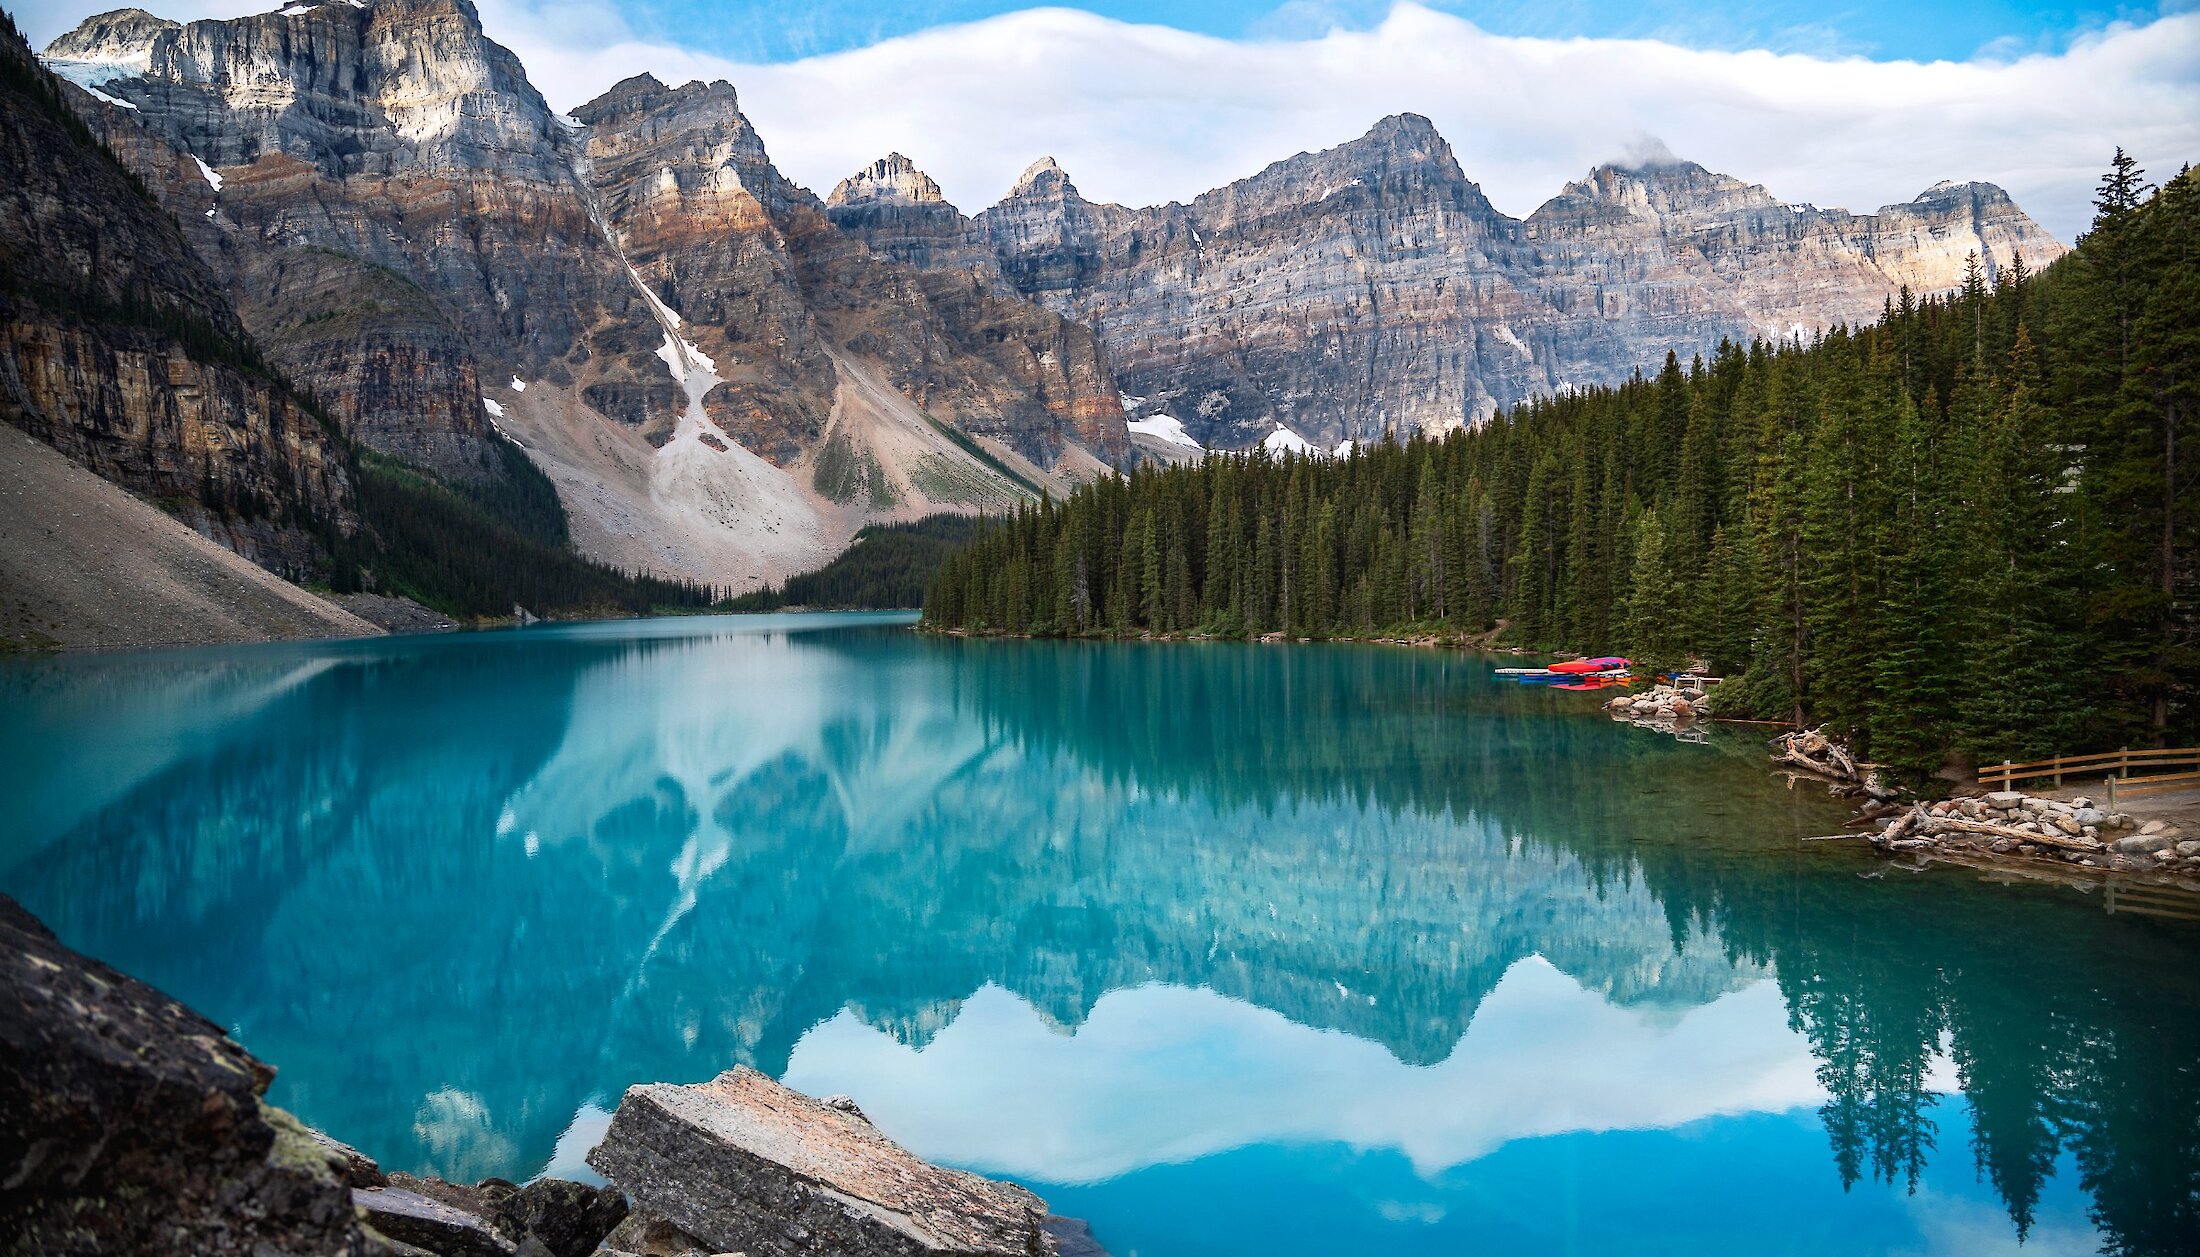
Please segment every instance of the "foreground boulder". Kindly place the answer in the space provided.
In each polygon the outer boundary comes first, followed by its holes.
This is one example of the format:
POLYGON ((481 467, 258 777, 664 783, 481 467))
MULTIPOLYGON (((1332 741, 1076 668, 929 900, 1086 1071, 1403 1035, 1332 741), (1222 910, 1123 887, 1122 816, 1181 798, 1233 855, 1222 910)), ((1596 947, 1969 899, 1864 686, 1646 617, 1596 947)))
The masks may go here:
POLYGON ((360 1227, 351 1207, 348 1163, 339 1145, 325 1144, 260 1098, 274 1074, 209 1021, 157 990, 68 949, 13 900, 0 895, 0 1226, 0 1254, 133 1253, 359 1255, 388 1251, 360 1227))
POLYGON ((592 1162, 619 1184, 600 1188, 545 1178, 522 1186, 497 1178, 466 1185, 382 1170, 367 1156, 303 1125, 261 1098, 275 1072, 228 1038, 222 1028, 149 986, 68 949, 16 902, 0 895, 0 1257, 69 1257, 139 1253, 226 1257, 680 1257, 731 1252, 837 1257, 934 1254, 991 1257, 1105 1256, 1080 1223, 1046 1216, 1044 1203, 1018 1188, 924 1163, 876 1132, 851 1102, 814 1102, 741 1068, 701 1086, 644 1085, 630 1089, 592 1162))
POLYGON ((616 1190, 543 1178, 523 1187, 492 1178, 468 1187, 382 1171, 369 1157, 308 1127, 261 1098, 275 1072, 228 1038, 222 1028, 153 988, 70 950, 13 900, 0 895, 0 1257, 130 1254, 259 1257, 584 1257, 626 1216, 626 1201, 616 1190))
POLYGON ((1058 1253, 1043 1201, 1018 1187, 928 1164, 877 1132, 859 1113, 810 1099, 742 1066, 696 1086, 653 1084, 628 1088, 602 1143, 588 1155, 589 1163, 624 1189, 636 1210, 599 1251, 642 1254, 678 1249, 690 1236, 704 1252, 741 1252, 753 1256, 832 1253, 844 1257, 1009 1257, 1058 1253))

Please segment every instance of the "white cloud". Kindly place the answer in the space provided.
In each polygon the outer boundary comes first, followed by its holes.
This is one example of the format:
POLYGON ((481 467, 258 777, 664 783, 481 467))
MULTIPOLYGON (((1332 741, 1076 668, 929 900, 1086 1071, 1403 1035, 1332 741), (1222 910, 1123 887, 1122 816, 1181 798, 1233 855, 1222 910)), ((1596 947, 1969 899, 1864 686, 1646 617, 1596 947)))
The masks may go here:
POLYGON ((634 71, 730 78, 784 170, 820 191, 890 149, 912 154, 967 211, 990 205, 1036 155, 1056 155, 1088 196, 1137 205, 1187 198, 1290 154, 1350 140, 1383 114, 1408 110, 1430 115, 1501 210, 1521 216, 1587 169, 1654 135, 1685 157, 1767 186, 1784 199, 1864 210, 1908 198, 1940 178, 2000 182, 2065 240, 2085 225, 2092 183, 2119 142, 2161 175, 2200 153, 2200 13, 2085 36, 2061 54, 1926 64, 1776 53, 1703 51, 1650 41, 1497 37, 1453 16, 1402 3, 1370 30, 1330 29, 1316 38, 1229 40, 1044 8, 898 38, 855 51, 752 68, 643 44, 541 46, 523 22, 503 20, 515 0, 490 0, 490 29, 521 51, 554 103, 567 107, 634 71))
POLYGON ((1474 1160, 1513 1140, 1566 1132, 1667 1129, 1708 1116, 1789 1111, 1824 1100, 1808 1044, 1788 1026, 1779 988, 1768 979, 1686 1011, 1616 1007, 1538 957, 1517 961, 1477 1009, 1472 1025, 1445 1062, 1424 1068, 1403 1063, 1376 1043, 1295 1023, 1279 1014, 1205 990, 1157 984, 1103 994, 1074 1034, 1057 1031, 1025 1001, 993 985, 979 989, 923 1049, 907 1047, 847 1011, 813 1028, 796 1044, 784 1081, 809 1094, 851 1093, 885 1132, 923 1156, 1006 1175, 1083 1182, 1261 1143, 1331 1142, 1402 1152, 1425 1178, 1474 1160))
MULTIPOLYGON (((2118 143, 2161 177, 2200 153, 2200 14, 2187 13, 2080 37, 2063 53, 1926 63, 1763 51, 1705 51, 1652 40, 1508 38, 1408 2, 1364 30, 1299 20, 1263 28, 1300 35, 1228 40, 1060 9, 1032 9, 785 64, 750 66, 635 38, 615 7, 600 0, 480 0, 489 33, 517 51, 554 107, 569 109, 631 73, 730 79, 784 171, 820 192, 890 149, 911 154, 966 211, 990 205, 1036 155, 1056 155, 1087 196, 1137 205, 1186 198, 1296 152, 1348 141, 1382 115, 1405 110, 1429 115, 1500 209, 1521 216, 1594 165, 1654 136, 1682 156, 1766 186, 1783 199, 1864 210, 1907 198, 1942 178, 1997 181, 2065 240, 2088 222, 2091 185, 2118 143)), ((60 28, 81 6, 32 3, 27 20, 37 39, 60 28)))

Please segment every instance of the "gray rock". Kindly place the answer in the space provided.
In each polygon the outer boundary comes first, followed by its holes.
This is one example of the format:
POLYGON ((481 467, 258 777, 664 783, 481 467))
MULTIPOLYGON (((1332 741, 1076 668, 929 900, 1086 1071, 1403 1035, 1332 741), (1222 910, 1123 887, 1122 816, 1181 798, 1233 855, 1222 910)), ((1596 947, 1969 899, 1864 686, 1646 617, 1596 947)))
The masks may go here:
POLYGON ((2003 239, 2045 259, 2062 252, 1995 187, 1949 183, 1871 216, 1788 205, 1762 188, 1685 162, 1599 166, 1521 221, 1497 211, 1425 117, 1387 117, 1361 138, 1319 153, 1301 154, 1188 202, 1136 210, 1087 200, 1051 159, 1038 164, 974 224, 1007 279, 1033 298, 1102 329, 1126 390, 1171 399, 1171 411, 1204 446, 1240 447, 1259 440, 1279 422, 1318 445, 1445 429, 1569 382, 1618 383, 1671 349, 1708 354, 1723 335, 1744 344, 1763 329, 1875 319, 1885 296, 1913 274, 1942 289, 1958 281, 1965 252, 2005 259, 2003 239), (1186 326, 1209 328, 1222 352, 1184 345, 1186 326))
POLYGON ((862 1119, 792 1091, 742 1066, 701 1085, 642 1085, 627 1090, 602 1143, 588 1155, 589 1163, 624 1189, 637 1209, 661 1217, 717 1252, 742 1251, 753 1257, 829 1252, 855 1257, 937 1254, 961 1257, 1024 1257, 1058 1251, 1043 1229, 1044 1202, 1020 1188, 928 1164, 899 1147, 862 1119))
POLYGON ((354 1188, 375 1188, 385 1186, 388 1180, 376 1162, 357 1150, 319 1131, 301 1125, 300 1130, 336 1163, 342 1163, 347 1186, 354 1188))
POLYGON ((2187 840, 2176 843, 2176 850, 2182 855, 2189 857, 2200 857, 2200 840, 2187 840))
POLYGON ((2106 814, 2099 810, 2088 806, 2079 806, 2074 813, 2074 819, 2082 826, 2100 826, 2107 818, 2106 814))
POLYGON ((558 1179, 539 1179, 518 1189, 498 1204, 497 1213, 509 1233, 517 1233, 532 1239, 546 1257, 586 1257, 628 1214, 627 1202, 618 1190, 609 1186, 595 1187, 558 1179))
POLYGON ((2148 854, 2172 846, 2172 839, 2159 833, 2150 834, 2142 832, 2141 834, 2120 839, 2110 845, 2112 850, 2125 854, 2148 854))
POLYGON ((15 901, 0 894, 0 1181, 0 1251, 12 1254, 190 1254, 194 1257, 248 1257, 251 1253, 333 1254, 361 1252, 342 1163, 290 1116, 259 1098, 274 1072, 227 1037, 226 1030, 152 988, 67 948, 15 901))
POLYGON ((353 1189, 352 1199, 367 1225, 386 1237, 423 1248, 442 1257, 516 1257, 517 1246, 501 1234, 489 1219, 401 1187, 353 1189))
POLYGON ((630 1214, 605 1238, 594 1252, 594 1257, 688 1257, 692 1254, 706 1254, 707 1250, 703 1242, 662 1217, 646 1211, 637 1211, 630 1214))
POLYGON ((1098 1243, 1087 1223, 1081 1219, 1053 1216, 1048 1216, 1043 1223, 1046 1233, 1054 1238, 1058 1245, 1061 1257, 1110 1257, 1106 1249, 1098 1243))
POLYGON ((2027 797, 2020 792, 1991 792, 1984 797, 1988 805, 1999 810, 2012 810, 2020 807, 2027 797))

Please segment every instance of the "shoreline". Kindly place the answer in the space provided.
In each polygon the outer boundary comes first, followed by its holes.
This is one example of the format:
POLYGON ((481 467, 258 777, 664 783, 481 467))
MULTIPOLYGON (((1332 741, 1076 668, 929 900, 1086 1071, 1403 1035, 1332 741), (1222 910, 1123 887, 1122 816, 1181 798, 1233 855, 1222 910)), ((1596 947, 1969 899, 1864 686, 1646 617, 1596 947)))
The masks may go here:
MULTIPOLYGON (((2200 900, 2200 827, 2183 821, 2136 818, 2124 836, 2112 835, 2092 850, 2057 849, 2042 833, 2019 830, 2030 842, 2010 834, 1977 835, 1991 841, 1976 844, 1945 826, 1930 838, 1898 831, 1891 839, 1882 828, 1822 836, 1804 841, 1863 841, 1888 856, 1909 856, 1923 862, 1999 870, 2036 880, 2087 886, 2115 885, 2119 879, 2200 900), (2147 859, 2167 849, 2176 859, 2147 859), (2148 840, 2121 851, 2116 846, 2137 839, 2148 840), (2195 846, 2191 853, 2178 852, 2179 843, 2195 846)), ((938 627, 919 620, 914 632, 969 639, 1092 641, 1135 643, 1345 644, 1394 646, 1564 660, 1585 656, 1494 644, 1500 628, 1481 634, 1391 633, 1362 636, 1291 637, 1277 632, 1254 637, 1179 633, 1017 634, 938 627)), ((1975 781, 1957 782, 1944 800, 1880 786, 1870 771, 1849 780, 1773 755, 1766 757, 1767 774, 1817 781, 1838 798, 1863 798, 1849 824, 1887 826, 1903 813, 1987 796, 1975 781)), ((1800 731, 1792 722, 1724 716, 1700 709, 1693 700, 1685 713, 1634 711, 1636 704, 1669 687, 1653 686, 1651 690, 1625 692, 1595 708, 1613 720, 1683 740, 1707 723, 1800 731)), ((2017 795, 2036 804, 2055 805, 2064 802, 2047 796, 2017 795)))
POLYGON ((806 1251, 952 1257, 1107 1257, 1084 1222, 1054 1214, 1040 1197, 1008 1181, 941 1167, 902 1149, 846 1097, 811 1098, 739 1064, 707 1082, 630 1084, 586 1163, 607 1181, 594 1185, 542 1175, 523 1184, 492 1176, 470 1184, 394 1171, 264 1099, 276 1072, 214 1023, 162 991, 71 948, 17 901, 0 893, 0 996, 14 1012, 0 1036, 0 1142, 19 1152, 1 1208, 11 1252, 188 1252, 235 1256, 290 1253, 353 1257, 674 1257, 679 1254, 785 1251, 789 1235, 806 1251))

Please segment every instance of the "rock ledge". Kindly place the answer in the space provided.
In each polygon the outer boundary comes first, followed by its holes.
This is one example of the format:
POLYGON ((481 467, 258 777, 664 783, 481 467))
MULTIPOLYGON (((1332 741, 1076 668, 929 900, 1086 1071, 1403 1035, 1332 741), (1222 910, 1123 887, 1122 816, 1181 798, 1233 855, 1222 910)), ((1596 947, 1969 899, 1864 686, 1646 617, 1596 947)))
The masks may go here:
POLYGON ((886 1138, 859 1115, 800 1095, 743 1066, 691 1087, 649 1083, 628 1089, 604 1138, 587 1160, 627 1193, 638 1211, 658 1215, 715 1250, 750 1254, 943 1255, 983 1257, 1056 1253, 1056 1241, 1044 1231, 1045 1204, 1020 1188, 928 1164, 886 1138))

